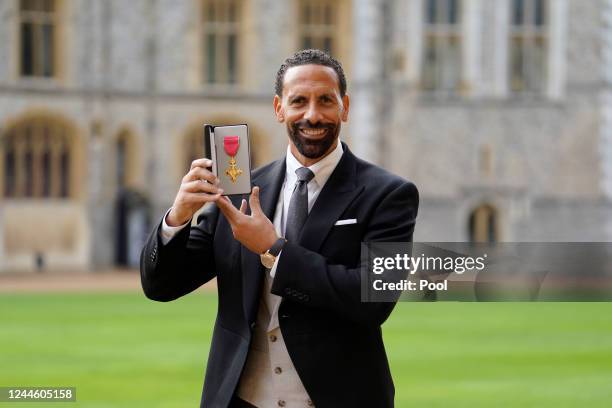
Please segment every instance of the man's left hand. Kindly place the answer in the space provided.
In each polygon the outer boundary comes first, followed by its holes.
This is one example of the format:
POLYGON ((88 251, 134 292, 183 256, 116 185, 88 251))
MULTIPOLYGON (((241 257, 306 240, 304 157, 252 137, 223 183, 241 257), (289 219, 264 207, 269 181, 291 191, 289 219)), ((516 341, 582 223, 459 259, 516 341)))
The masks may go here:
POLYGON ((251 209, 251 215, 246 215, 247 207, 247 202, 243 198, 240 209, 236 209, 228 197, 221 197, 216 203, 231 225, 233 236, 247 248, 253 252, 259 254, 266 252, 278 239, 273 223, 266 216, 260 206, 259 193, 259 187, 254 187, 249 198, 249 205, 251 209))

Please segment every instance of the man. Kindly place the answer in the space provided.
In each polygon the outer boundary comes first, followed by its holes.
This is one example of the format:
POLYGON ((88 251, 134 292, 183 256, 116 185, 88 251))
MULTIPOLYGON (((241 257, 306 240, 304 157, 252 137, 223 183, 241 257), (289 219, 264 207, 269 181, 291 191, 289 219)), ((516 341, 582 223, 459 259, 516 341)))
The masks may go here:
POLYGON ((393 407, 394 389, 379 327, 389 315, 395 303, 361 303, 360 298, 360 242, 365 241, 411 241, 418 207, 418 192, 414 185, 354 156, 339 140, 341 122, 348 121, 349 103, 342 66, 327 54, 317 50, 303 50, 287 59, 279 69, 273 103, 277 120, 286 125, 289 141, 286 157, 254 171, 252 175, 253 189, 248 203, 241 197, 224 198, 215 177, 207 168, 213 163, 206 159, 195 160, 184 178, 173 205, 150 236, 141 256, 142 286, 147 297, 159 301, 170 301, 188 293, 217 276, 219 303, 201 403, 202 407, 393 407), (204 203, 215 203, 206 207, 195 226, 190 226, 191 218, 204 203))

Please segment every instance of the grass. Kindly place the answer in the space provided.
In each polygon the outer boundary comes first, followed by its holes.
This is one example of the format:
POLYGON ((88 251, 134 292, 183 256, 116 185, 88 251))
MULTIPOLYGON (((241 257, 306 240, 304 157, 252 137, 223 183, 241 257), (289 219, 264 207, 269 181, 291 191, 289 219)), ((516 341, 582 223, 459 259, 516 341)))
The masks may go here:
MULTIPOLYGON (((388 355, 396 387, 396 407, 583 407, 606 407, 612 405, 612 303, 400 303, 383 328, 388 355)), ((173 302, 164 304, 149 301, 139 294, 0 294, 0 386, 77 386, 77 403, 54 403, 53 407, 198 407, 216 305, 215 294, 199 292, 173 302)), ((21 408, 48 406, 40 403, 19 403, 21 408)))

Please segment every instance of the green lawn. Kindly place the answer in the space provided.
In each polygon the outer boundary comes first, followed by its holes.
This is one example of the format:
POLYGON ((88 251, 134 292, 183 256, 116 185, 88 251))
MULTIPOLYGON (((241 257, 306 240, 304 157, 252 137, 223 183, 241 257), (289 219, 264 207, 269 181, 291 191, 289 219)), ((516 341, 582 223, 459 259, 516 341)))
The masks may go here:
MULTIPOLYGON (((612 303, 401 303, 383 329, 396 387, 396 406, 401 407, 494 407, 507 406, 534 407, 612 407, 612 303)), ((53 403, 53 407, 194 407, 198 405, 216 305, 215 294, 196 293, 174 302, 163 304, 149 301, 139 294, 56 294, 0 295, 0 386, 76 386, 78 403, 53 403)), ((41 403, 19 403, 18 408, 49 406, 41 403)), ((11 404, 0 403, 1 408, 11 404)))

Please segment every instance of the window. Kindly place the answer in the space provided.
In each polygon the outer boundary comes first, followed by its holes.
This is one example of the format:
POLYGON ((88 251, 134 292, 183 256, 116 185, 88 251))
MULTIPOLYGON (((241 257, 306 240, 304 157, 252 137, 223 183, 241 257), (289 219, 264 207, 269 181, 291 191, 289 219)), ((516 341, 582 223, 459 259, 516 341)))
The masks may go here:
POLYGON ((461 0, 426 0, 424 11, 424 52, 422 62, 422 88, 429 91, 443 91, 453 93, 460 89, 461 83, 462 50, 461 45, 461 0))
POLYGON ((202 11, 203 33, 204 63, 204 81, 209 84, 234 84, 238 82, 238 77, 240 29, 241 18, 240 13, 241 0, 205 0, 203 4, 202 11))
POLYGON ((4 159, 3 194, 5 198, 66 198, 70 196, 71 157, 68 131, 66 127, 55 122, 44 119, 29 119, 8 130, 2 139, 2 148, 0 152, 4 159))
POLYGON ((490 243, 497 242, 499 239, 498 233, 497 214, 495 208, 487 204, 483 204, 476 208, 470 215, 468 228, 469 238, 470 242, 485 243, 490 243))
POLYGON ((56 73, 56 55, 57 13, 55 1, 51 0, 21 0, 19 12, 20 58, 20 75, 26 77, 53 77, 56 73))
POLYGON ((511 92, 533 92, 537 93, 543 91, 545 87, 545 81, 547 45, 547 36, 546 32, 547 20, 547 0, 511 0, 512 7, 510 15, 510 76, 509 80, 511 92))
POLYGON ((303 0, 299 2, 299 21, 300 49, 307 49, 313 48, 325 51, 331 55, 337 52, 336 36, 338 20, 338 1, 322 0, 303 0))

